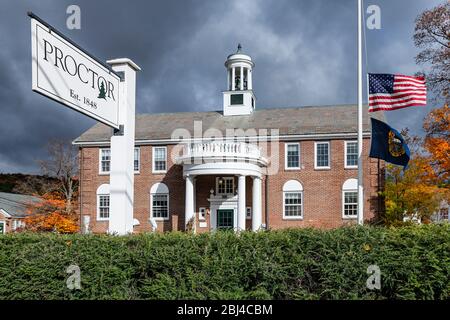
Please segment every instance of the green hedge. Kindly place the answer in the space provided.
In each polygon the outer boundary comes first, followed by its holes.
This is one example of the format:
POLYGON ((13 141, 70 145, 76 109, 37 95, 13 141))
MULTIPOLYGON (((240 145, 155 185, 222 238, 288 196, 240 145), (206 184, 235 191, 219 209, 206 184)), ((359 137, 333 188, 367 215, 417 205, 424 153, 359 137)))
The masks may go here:
POLYGON ((123 237, 95 235, 16 234, 0 236, 0 299, 387 299, 448 299, 450 291, 450 225, 444 224, 389 229, 378 227, 351 227, 325 231, 312 229, 301 229, 242 234, 238 236, 228 232, 196 235, 177 233, 136 235, 123 237), (69 290, 66 286, 66 268, 73 263, 81 268, 81 290, 69 290), (366 288, 367 266, 377 264, 381 270, 381 290, 370 290, 366 288))

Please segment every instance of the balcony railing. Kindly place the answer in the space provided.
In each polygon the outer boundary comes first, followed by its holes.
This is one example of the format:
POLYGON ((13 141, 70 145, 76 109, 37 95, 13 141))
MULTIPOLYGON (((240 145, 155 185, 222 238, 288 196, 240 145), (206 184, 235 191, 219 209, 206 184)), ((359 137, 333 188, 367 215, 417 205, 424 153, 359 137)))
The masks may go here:
POLYGON ((267 162, 261 155, 261 152, 257 145, 241 142, 203 142, 201 143, 193 143, 185 146, 183 153, 179 160, 195 158, 212 159, 228 159, 232 160, 234 159, 251 160, 267 162))

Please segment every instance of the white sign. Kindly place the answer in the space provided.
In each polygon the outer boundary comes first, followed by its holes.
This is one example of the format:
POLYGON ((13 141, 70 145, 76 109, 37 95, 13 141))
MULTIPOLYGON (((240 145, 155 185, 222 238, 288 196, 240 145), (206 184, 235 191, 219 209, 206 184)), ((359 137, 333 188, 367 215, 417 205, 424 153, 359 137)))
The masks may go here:
POLYGON ((88 54, 59 35, 32 17, 31 21, 32 43, 32 89, 75 110, 87 115, 114 128, 119 128, 118 118, 119 106, 119 86, 120 78, 115 74, 88 54))

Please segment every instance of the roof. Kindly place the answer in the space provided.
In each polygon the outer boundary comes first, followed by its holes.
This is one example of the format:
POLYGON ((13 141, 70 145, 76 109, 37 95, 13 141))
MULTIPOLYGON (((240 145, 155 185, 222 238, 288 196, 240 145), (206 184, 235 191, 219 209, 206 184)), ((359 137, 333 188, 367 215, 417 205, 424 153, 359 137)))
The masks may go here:
POLYGON ((0 210, 4 211, 8 214, 15 218, 20 218, 25 217, 26 213, 26 208, 29 203, 35 203, 41 200, 37 197, 29 195, 17 194, 0 192, 0 210))
MULTIPOLYGON (((251 129, 278 129, 280 135, 338 134, 343 133, 357 133, 357 105, 338 105, 336 106, 312 106, 288 108, 260 109, 254 111, 251 115, 233 116, 223 116, 222 111, 202 112, 185 112, 150 114, 140 114, 136 116, 135 140, 159 140, 170 139, 174 130, 182 128, 188 130, 193 138, 194 134, 194 121, 202 121, 202 133, 211 128, 214 128, 221 131, 224 137, 227 129, 240 129, 244 130, 251 129)), ((109 141, 112 134, 112 129, 104 124, 98 123, 86 131, 73 142, 77 144, 82 144, 88 142, 102 142, 109 141)), ((370 132, 369 117, 368 112, 363 112, 363 128, 364 132, 370 132)), ((376 112, 372 116, 380 120, 384 120, 383 112, 376 112)))

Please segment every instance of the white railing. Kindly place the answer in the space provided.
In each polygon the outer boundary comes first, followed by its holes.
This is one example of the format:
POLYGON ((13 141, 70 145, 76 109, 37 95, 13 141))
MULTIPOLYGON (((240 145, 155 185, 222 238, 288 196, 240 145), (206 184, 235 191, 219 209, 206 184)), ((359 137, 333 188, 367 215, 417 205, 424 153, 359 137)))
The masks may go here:
POLYGON ((202 143, 195 143, 188 145, 184 148, 183 157, 193 158, 202 157, 200 158, 221 157, 233 157, 246 158, 261 159, 261 154, 260 149, 255 145, 247 143, 241 142, 204 142, 202 143))

